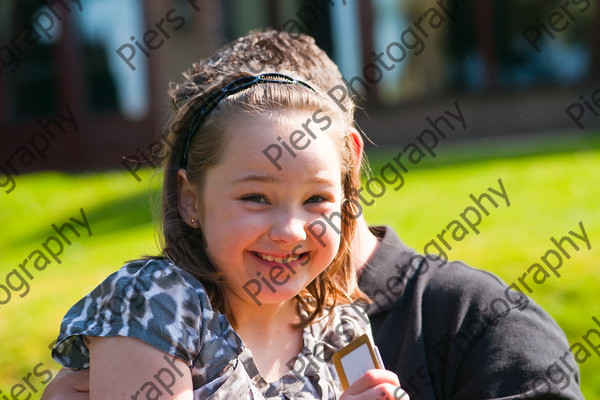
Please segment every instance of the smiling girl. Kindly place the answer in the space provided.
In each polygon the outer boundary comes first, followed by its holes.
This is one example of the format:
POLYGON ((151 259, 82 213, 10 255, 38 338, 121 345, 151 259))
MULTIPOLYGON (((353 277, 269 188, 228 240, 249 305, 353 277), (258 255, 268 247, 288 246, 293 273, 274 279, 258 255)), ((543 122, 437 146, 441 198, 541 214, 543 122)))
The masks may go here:
MULTIPOLYGON (((205 60, 185 75, 186 81, 173 88, 176 110, 169 126, 167 140, 175 146, 166 155, 162 202, 163 256, 131 262, 113 274, 66 313, 53 355, 58 362, 74 368, 90 368, 90 395, 92 399, 135 399, 139 398, 208 399, 380 399, 399 393, 397 375, 385 370, 369 371, 343 393, 330 356, 362 333, 370 333, 369 327, 348 303, 360 296, 349 250, 354 228, 354 194, 359 184, 357 135, 345 113, 326 96, 326 91, 294 71, 268 71, 256 76, 245 73, 221 74, 205 60), (262 151, 298 129, 319 110, 331 123, 306 149, 283 155, 276 165, 262 151), (308 228, 313 223, 338 212, 336 229, 330 228, 315 237, 308 228), (275 283, 252 296, 244 288, 251 280, 275 279, 275 283), (326 360, 309 368, 298 368, 303 357, 326 360), (315 354, 316 344, 324 344, 318 348, 325 354, 315 354)), ((212 58, 236 50, 228 45, 212 58)))

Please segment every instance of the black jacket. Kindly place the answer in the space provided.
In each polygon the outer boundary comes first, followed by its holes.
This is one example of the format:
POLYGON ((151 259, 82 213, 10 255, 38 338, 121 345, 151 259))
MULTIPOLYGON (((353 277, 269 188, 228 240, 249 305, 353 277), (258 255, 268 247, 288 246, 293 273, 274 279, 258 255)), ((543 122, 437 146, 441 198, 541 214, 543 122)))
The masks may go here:
POLYGON ((564 333, 551 317, 528 297, 507 287, 505 283, 493 274, 472 268, 460 262, 431 261, 404 245, 390 227, 371 228, 381 239, 381 244, 361 272, 359 286, 374 302, 367 306, 376 344, 379 348, 386 368, 397 373, 402 386, 413 400, 433 399, 582 399, 579 383, 579 372, 564 333))

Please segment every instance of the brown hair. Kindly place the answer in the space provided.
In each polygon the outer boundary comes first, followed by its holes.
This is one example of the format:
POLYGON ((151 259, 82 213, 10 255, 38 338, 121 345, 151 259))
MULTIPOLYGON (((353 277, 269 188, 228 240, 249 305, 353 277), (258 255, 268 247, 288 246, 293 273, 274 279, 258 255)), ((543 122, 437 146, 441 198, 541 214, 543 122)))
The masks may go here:
MULTIPOLYGON (((201 106, 210 94, 239 77, 268 72, 282 73, 306 82, 315 89, 315 93, 300 85, 287 85, 272 83, 261 83, 224 98, 202 122, 190 145, 186 170, 191 183, 201 189, 206 171, 219 162, 227 140, 224 124, 235 116, 244 117, 269 114, 280 118, 276 112, 294 110, 315 111, 320 109, 345 128, 353 125, 354 104, 350 98, 346 99, 345 112, 326 96, 326 91, 335 84, 343 84, 338 68, 310 37, 303 35, 295 36, 277 31, 251 33, 225 46, 209 58, 194 64, 192 68, 184 73, 184 82, 171 84, 170 92, 175 110, 167 129, 165 140, 174 145, 163 156, 165 166, 162 198, 163 254, 177 265, 193 274, 203 283, 214 307, 227 315, 231 322, 236 324, 223 294, 224 282, 221 275, 211 262, 206 252, 201 228, 192 228, 179 216, 177 178, 182 150, 189 127, 201 106)), ((357 210, 356 189, 360 184, 356 166, 358 161, 347 132, 337 132, 340 146, 343 196, 340 245, 336 256, 330 265, 296 297, 300 305, 309 315, 298 326, 305 326, 323 314, 325 308, 362 295, 358 288, 350 253, 350 244, 354 233, 357 210)))

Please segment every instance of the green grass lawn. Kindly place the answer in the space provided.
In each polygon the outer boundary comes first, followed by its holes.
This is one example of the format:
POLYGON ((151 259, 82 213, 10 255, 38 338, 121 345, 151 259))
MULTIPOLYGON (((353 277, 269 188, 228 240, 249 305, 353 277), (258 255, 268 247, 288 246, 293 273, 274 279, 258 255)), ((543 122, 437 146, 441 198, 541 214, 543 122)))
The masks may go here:
MULTIPOLYGON (((419 250, 471 204, 469 194, 481 194, 489 187, 498 188, 498 179, 502 179, 511 203, 492 208, 479 225, 480 235, 469 234, 462 240, 453 242, 449 257, 493 272, 509 283, 514 281, 552 246, 550 238, 564 236, 569 230, 577 231, 581 220, 591 241, 592 250, 582 247, 563 263, 561 277, 551 276, 542 284, 534 286, 531 297, 548 311, 564 329, 571 344, 579 340, 593 325, 592 316, 600 317, 600 305, 596 299, 600 288, 600 278, 596 272, 594 260, 600 258, 600 147, 597 139, 541 140, 508 145, 496 143, 481 146, 455 145, 439 145, 439 157, 426 159, 405 175, 405 185, 396 192, 392 188, 371 207, 364 207, 370 223, 392 225, 408 245, 419 250)), ((53 233, 51 223, 60 225, 72 217, 80 219, 82 207, 90 223, 92 237, 85 233, 62 251, 60 264, 54 260, 41 271, 31 268, 30 293, 22 298, 14 293, 9 303, 0 306, 0 389, 5 395, 36 367, 39 377, 34 374, 30 381, 34 399, 38 399, 49 375, 54 376, 59 367, 51 360, 47 346, 55 339, 63 315, 73 303, 96 286, 104 277, 130 259, 156 252, 156 236, 152 216, 158 208, 157 189, 160 185, 160 176, 147 169, 140 184, 124 171, 74 174, 41 173, 18 177, 16 190, 8 195, 1 193, 0 217, 4 228, 0 238, 0 283, 6 284, 6 275, 53 233)), ((583 392, 587 399, 600 399, 600 354, 592 353, 588 360, 580 366, 583 392)), ((395 153, 391 150, 370 154, 374 173, 395 153)), ((0 301, 7 296, 0 291, 0 301)))

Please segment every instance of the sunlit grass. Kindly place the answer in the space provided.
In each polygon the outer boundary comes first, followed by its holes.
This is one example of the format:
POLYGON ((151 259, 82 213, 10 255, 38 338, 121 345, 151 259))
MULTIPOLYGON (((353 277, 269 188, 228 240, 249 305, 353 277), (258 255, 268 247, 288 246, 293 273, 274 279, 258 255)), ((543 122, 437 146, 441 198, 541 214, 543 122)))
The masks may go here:
MULTIPOLYGON (((570 230, 578 231, 578 222, 582 221, 592 245, 591 251, 583 247, 564 262, 560 278, 552 276, 543 284, 535 286, 531 297, 548 311, 564 329, 571 343, 579 339, 592 325, 591 316, 600 317, 600 305, 596 299, 600 286, 600 279, 595 270, 595 262, 600 256, 598 249, 600 234, 600 150, 586 149, 585 143, 564 151, 572 142, 553 144, 533 155, 526 149, 506 146, 506 158, 497 158, 498 146, 440 148, 438 158, 426 161, 406 174, 404 186, 396 192, 391 188, 371 207, 365 207, 365 213, 372 224, 392 225, 407 244, 419 251, 467 207, 474 204, 468 194, 481 194, 489 187, 498 188, 498 178, 502 179, 511 203, 509 208, 502 202, 482 219, 479 235, 471 233, 459 242, 452 242, 453 249, 447 252, 450 258, 463 260, 474 267, 490 270, 510 284, 553 246, 549 238, 564 236, 570 230)), ((139 184, 125 171, 77 174, 41 173, 17 177, 17 188, 9 195, 2 194, 0 213, 4 231, 0 236, 0 283, 5 283, 6 274, 18 265, 53 232, 51 223, 60 225, 72 217, 81 218, 80 208, 84 209, 93 233, 90 238, 81 227, 82 236, 63 250, 61 265, 54 261, 42 271, 33 270, 29 294, 22 299, 15 294, 9 303, 0 307, 0 390, 6 393, 40 362, 54 373, 60 368, 50 358, 47 347, 56 336, 62 316, 72 304, 125 262, 140 255, 156 252, 152 205, 148 198, 156 199, 160 177, 151 178, 155 172, 147 170, 139 184)), ((587 399, 600 399, 600 380, 595 372, 600 369, 600 356, 594 355, 585 363, 580 365, 583 391, 587 399)), ((389 151, 370 155, 375 171, 394 154, 389 151)))

